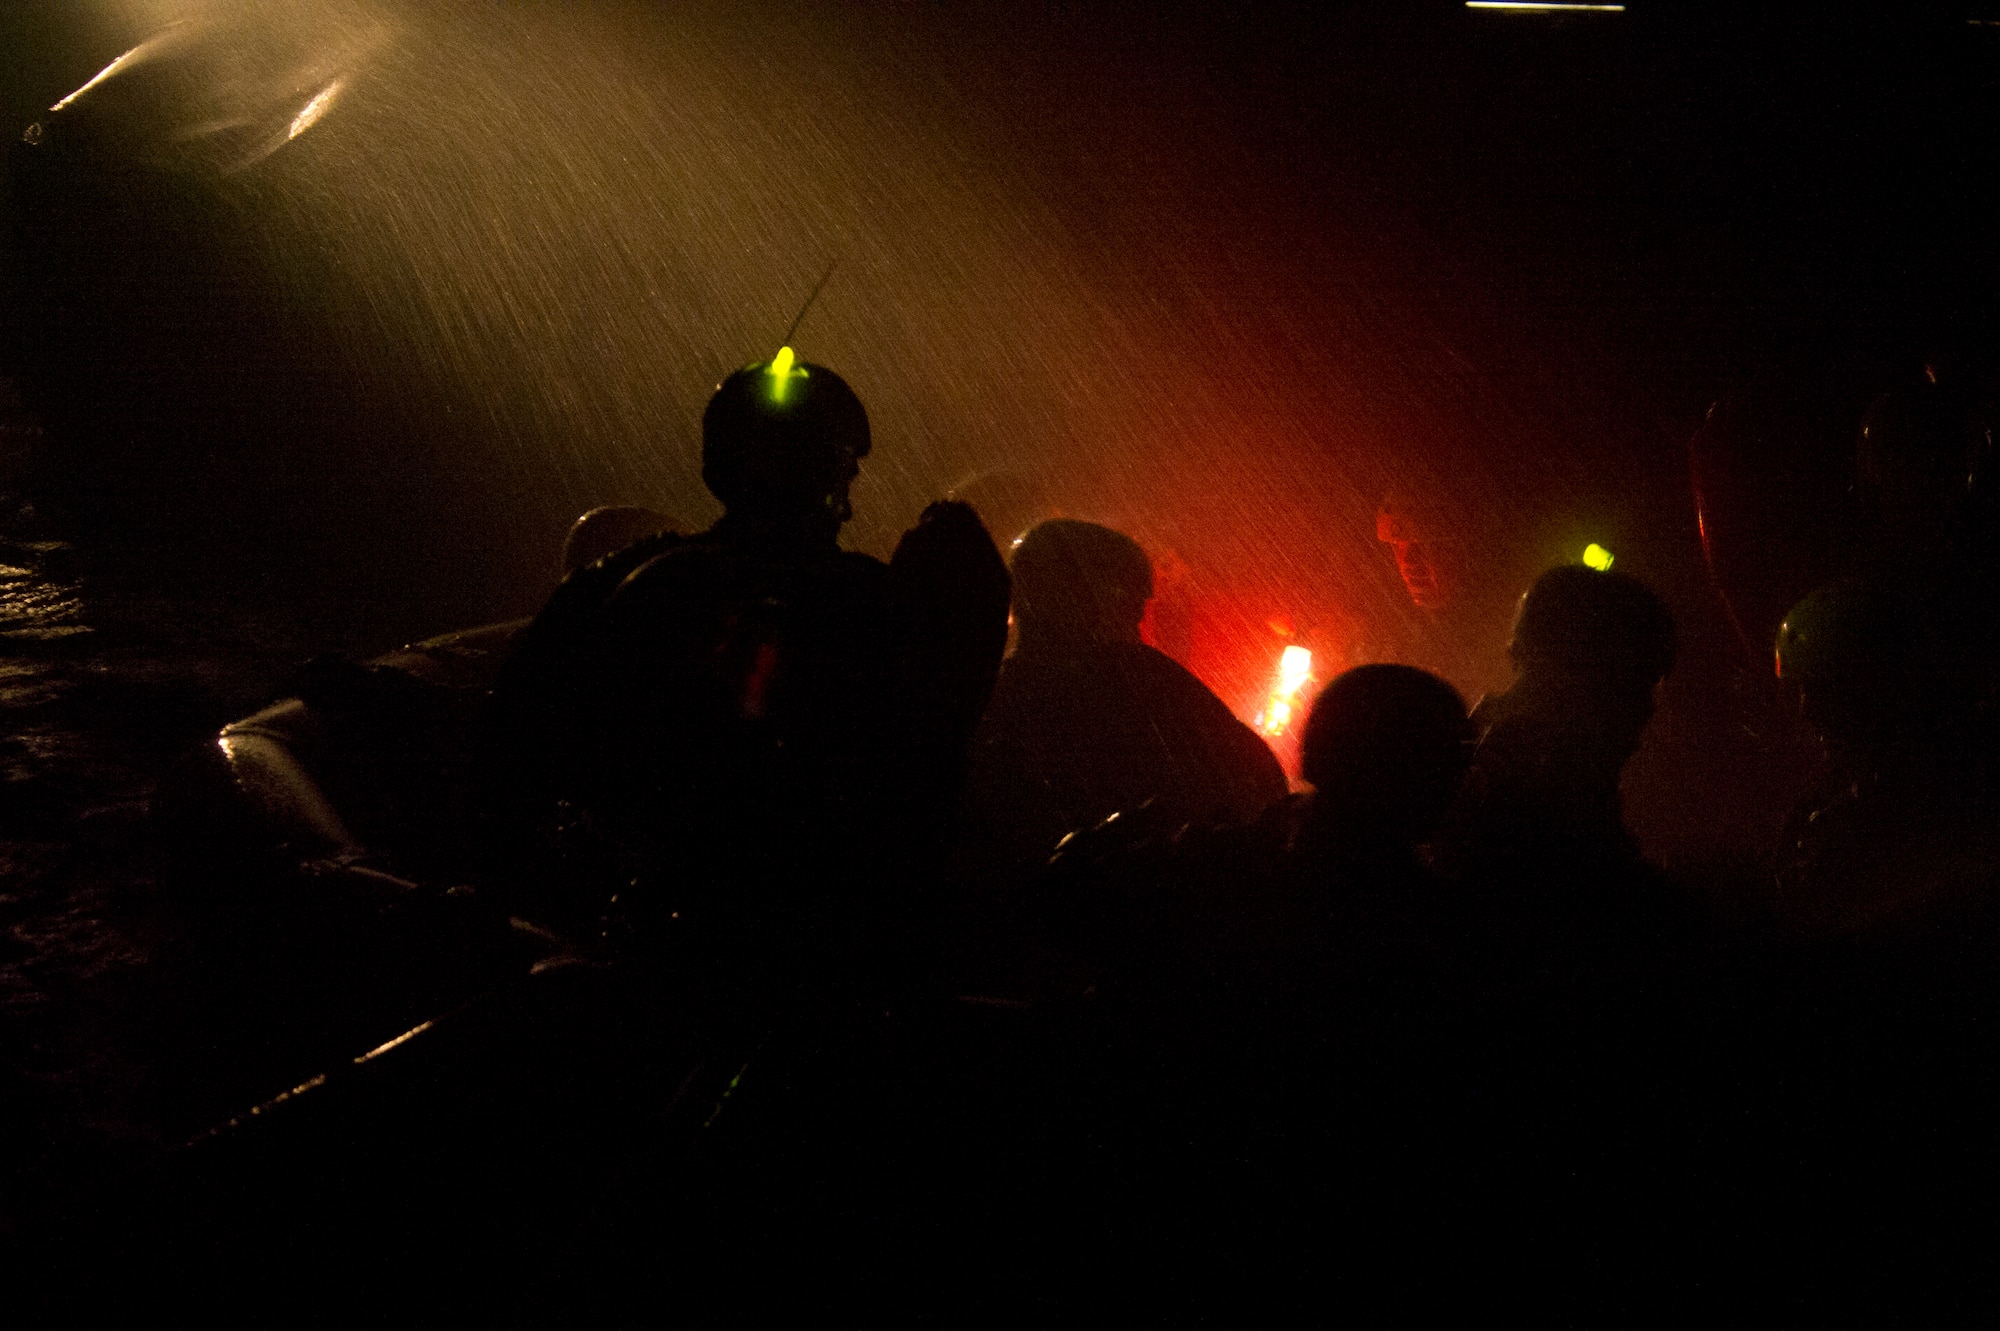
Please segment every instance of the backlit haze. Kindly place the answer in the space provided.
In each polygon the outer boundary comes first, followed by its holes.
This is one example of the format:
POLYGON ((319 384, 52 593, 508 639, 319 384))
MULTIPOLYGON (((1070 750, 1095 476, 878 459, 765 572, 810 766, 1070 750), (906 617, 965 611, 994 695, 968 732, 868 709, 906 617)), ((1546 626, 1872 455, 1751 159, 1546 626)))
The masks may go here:
MULTIPOLYGON (((1710 404, 1786 347, 1859 404, 1898 358, 1925 354, 1936 315, 1989 305, 1990 276, 1959 272, 1974 209, 1935 206, 1954 189, 1926 117, 1945 123, 1995 55, 1962 29, 1891 33, 1877 64, 1821 63, 1795 33, 1669 24, 1638 13, 1549 20, 1441 5, 1282 9, 1127 5, 255 3, 22 3, 0 25, 14 55, 4 104, 16 127, 91 113, 120 127, 112 152, 173 177, 222 240, 185 278, 155 252, 167 298, 257 314, 200 319, 171 449, 209 430, 283 452, 285 473, 242 499, 295 505, 301 542, 319 527, 434 575, 367 584, 383 623, 436 625, 531 608, 544 593, 564 522, 601 502, 649 503, 701 525, 716 513, 699 480, 699 412, 722 373, 773 353, 816 281, 833 271, 793 344, 855 385, 875 425, 848 544, 885 555, 926 501, 962 489, 1005 539, 1056 512, 1120 525, 1152 550, 1164 587, 1152 630, 1249 718, 1263 704, 1285 646, 1309 645, 1319 680, 1361 660, 1404 659, 1442 671, 1470 696, 1504 683, 1507 613, 1533 573, 1599 542, 1676 602, 1695 664, 1725 651, 1687 495, 1687 441, 1710 404), (1382 535, 1384 502, 1429 543, 1448 584, 1420 606, 1382 535), (1977 73, 1899 82, 1898 50, 1977 73), (277 405, 224 409, 252 381, 298 383, 277 405), (53 116, 45 109, 146 41, 159 43, 53 116), (393 516, 356 539, 343 524, 360 508, 393 516), (1895 117, 1855 110, 1858 78, 1895 117)), ((1985 157, 1951 162, 1975 198, 1993 172, 1985 157)))

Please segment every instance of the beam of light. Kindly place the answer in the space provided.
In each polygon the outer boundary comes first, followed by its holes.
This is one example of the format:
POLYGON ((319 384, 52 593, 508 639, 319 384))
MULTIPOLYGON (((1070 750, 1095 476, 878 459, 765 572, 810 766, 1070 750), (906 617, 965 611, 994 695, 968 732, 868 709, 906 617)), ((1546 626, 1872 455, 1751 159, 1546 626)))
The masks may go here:
POLYGON ((1625 12, 1624 4, 1608 4, 1548 2, 1531 2, 1527 0, 1466 0, 1466 8, 1510 11, 1541 12, 1625 12))
POLYGON ((422 1034, 434 1026, 435 1020, 428 1020, 353 1059, 353 1064, 357 1066, 363 1065, 391 1051, 422 1034))
POLYGON ((1586 547, 1582 555, 1582 561, 1586 566, 1601 572, 1611 569, 1615 557, 1609 550, 1594 541, 1586 547))
POLYGON ((1283 734, 1293 719, 1299 693, 1311 679, 1312 652, 1305 648, 1294 645, 1284 648, 1279 661, 1278 675, 1265 706, 1256 719, 1255 728, 1263 735, 1274 738, 1283 734))
POLYGON ((788 346, 782 346, 774 357, 768 371, 773 380, 771 392, 773 401, 783 403, 796 360, 794 350, 788 346))
POLYGON ((297 137, 315 124, 331 106, 344 87, 344 79, 336 78, 304 105, 293 119, 286 136, 287 141, 297 137))
POLYGON ((140 44, 120 55, 89 80, 49 108, 51 112, 61 111, 114 73, 153 44, 149 41, 140 44))
MULTIPOLYGON (((321 1073, 289 1089, 210 1130, 187 1144, 220 1137, 241 1127, 246 1119, 261 1116, 283 1104, 324 1086, 329 1080, 328 1074, 321 1073)), ((352 1060, 353 1066, 362 1066, 415 1038, 435 1026, 435 1020, 428 1020, 352 1060)))

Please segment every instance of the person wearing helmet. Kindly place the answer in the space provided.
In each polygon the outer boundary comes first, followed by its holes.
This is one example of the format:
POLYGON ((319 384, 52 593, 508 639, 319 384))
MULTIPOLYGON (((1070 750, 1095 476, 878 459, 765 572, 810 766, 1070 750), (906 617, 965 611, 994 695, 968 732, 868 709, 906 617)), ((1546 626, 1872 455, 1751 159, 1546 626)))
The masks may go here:
POLYGON ((581 607, 551 601, 540 660, 517 671, 521 698, 501 684, 501 715, 529 716, 546 742, 535 752, 548 771, 532 862, 582 906, 598 910, 612 897, 632 928, 721 940, 800 943, 816 929, 866 931, 875 917, 862 880, 920 842, 940 820, 1005 645, 1006 570, 976 514, 963 504, 932 504, 887 563, 839 548, 852 483, 872 444, 864 406, 842 378, 785 350, 725 378, 703 416, 703 478, 726 512, 706 533, 651 537, 575 575, 597 587, 581 607))
POLYGON ((1178 837, 1176 852, 1196 886, 1191 935, 1206 953, 1196 965, 1172 967, 1183 974, 1223 976, 1258 1009, 1279 1038, 1325 1043, 1336 1026, 1364 1042, 1413 1021, 1447 990, 1454 893, 1426 864, 1423 852, 1460 790, 1472 753, 1474 731, 1463 700, 1449 683, 1414 666, 1371 663, 1342 672, 1316 697, 1301 739, 1302 767, 1311 790, 1274 806, 1255 823, 1178 837))
MULTIPOLYGON (((1192 823, 1154 806, 1066 839, 1051 868, 1069 895, 1127 896, 1176 937, 1169 946, 1202 954, 1149 965, 1171 989, 1198 977, 1235 976, 1254 987, 1292 986, 1291 998, 1269 1005, 1273 1012, 1300 1009, 1300 994, 1329 982, 1404 966, 1416 952, 1434 953, 1443 889, 1421 854, 1458 791, 1471 755, 1473 732, 1464 704, 1451 684, 1406 664, 1370 664, 1343 671, 1315 700, 1302 737, 1303 770, 1312 789, 1272 803, 1254 820, 1192 823)), ((1157 942, 1137 927, 1108 929, 1105 941, 1115 951, 1145 953, 1157 942)))
MULTIPOLYGON (((1943 1230, 1919 1226, 1907 1241, 1945 1252, 1962 1229, 1958 1216, 1991 1196, 1995 997, 2000 994, 2000 813, 1980 714, 1985 686, 1943 598, 1913 594, 1908 580, 1879 565, 1872 575, 1822 586, 1790 610, 1776 635, 1776 672, 1822 747, 1824 762, 1786 821, 1776 853, 1771 946, 1759 953, 1762 989, 1751 985, 1760 1040, 1746 1048, 1746 1067, 1775 1067, 1762 1094, 1805 1148, 1780 1177, 1781 1186, 1808 1179, 1828 1204, 1800 1227, 1813 1241, 1853 1239, 1875 1251, 1915 1213, 1953 1217, 1943 1230)), ((1986 613, 1973 596, 1963 613, 1986 613)))
POLYGON ((1775 654, 1776 675, 1796 692, 1801 717, 1846 779, 1872 774, 1893 760, 1924 712, 1913 695, 1919 653, 1910 638, 1913 628, 1907 606, 1896 604, 1864 580, 1848 580, 1817 589, 1788 612, 1778 631, 1775 654))
POLYGON ((1853 579, 1818 589, 1790 611, 1779 629, 1776 653, 1777 676, 1796 694, 1801 718, 1821 743, 1826 762, 1817 780, 1795 808, 1780 839, 1777 879, 1779 923, 1789 935, 1819 940, 1954 932, 1947 924, 1991 896, 2000 843, 1990 830, 1995 802, 1980 721, 1982 683, 1950 631, 1937 632, 1929 605, 1875 579, 1853 579))
POLYGON ((1472 718, 1482 734, 1470 774, 1441 839, 1440 859, 1493 916, 1486 933, 1514 956, 1497 960, 1543 976, 1577 967, 1616 966, 1619 951, 1634 945, 1640 899, 1651 894, 1652 874, 1623 820, 1619 780, 1653 714, 1655 689, 1675 663, 1675 624, 1668 608, 1648 586, 1627 574, 1572 565, 1551 569, 1536 580, 1521 601, 1508 651, 1518 675, 1506 693, 1483 700, 1472 718))
POLYGON ((1025 869, 1044 861, 1064 835, 1152 801, 1160 813, 1189 820, 1250 818, 1287 793, 1286 778, 1267 745, 1184 667, 1140 640, 1140 624, 1154 589, 1152 565, 1137 541, 1108 527, 1069 518, 1040 523, 1020 539, 1011 562, 1017 647, 1006 663, 975 741, 967 815, 991 863, 1025 869))
POLYGON ((1508 652, 1518 673, 1506 692, 1483 700, 1472 716, 1480 734, 1468 777, 1437 842, 1438 862, 1456 888, 1455 955, 1474 1001, 1465 1004, 1471 1082, 1490 1088, 1484 1112, 1458 1120, 1489 1195, 1508 1197, 1508 1217, 1585 1250, 1599 1241, 1596 1214, 1577 1204, 1577 1193, 1634 1179, 1680 1150, 1679 1124, 1655 1115, 1678 1066, 1682 979, 1696 954, 1700 917, 1647 860, 1624 822, 1619 780, 1654 713, 1656 689, 1675 664, 1677 627, 1666 605, 1645 583, 1622 572, 1571 564, 1537 577, 1520 603, 1508 652))
MULTIPOLYGON (((1048 1179, 1026 1189, 1042 1205, 1101 1221, 1107 1213, 1143 1246, 1175 1243, 1219 1262, 1310 1263, 1358 1213, 1374 1231, 1413 1221, 1429 1232, 1438 1222, 1428 1203, 1450 1182, 1439 1145, 1462 1098, 1444 1077, 1442 1021, 1452 1009, 1453 968, 1443 946, 1452 897, 1419 855, 1463 778, 1472 736, 1465 704, 1448 682, 1410 666, 1372 663, 1342 673, 1317 696, 1301 737, 1304 771, 1315 788, 1277 802, 1252 822, 1192 825, 1148 813, 1114 820, 1065 841, 1042 895, 1066 922, 1096 993, 1089 1007, 1094 1034, 1058 1080, 1072 1137, 1056 1141, 1048 1179), (1337 1215, 1301 1202, 1336 1186, 1351 1204, 1337 1215)), ((1065 1055, 1060 1046, 1034 1050, 1037 1065, 1065 1055)))

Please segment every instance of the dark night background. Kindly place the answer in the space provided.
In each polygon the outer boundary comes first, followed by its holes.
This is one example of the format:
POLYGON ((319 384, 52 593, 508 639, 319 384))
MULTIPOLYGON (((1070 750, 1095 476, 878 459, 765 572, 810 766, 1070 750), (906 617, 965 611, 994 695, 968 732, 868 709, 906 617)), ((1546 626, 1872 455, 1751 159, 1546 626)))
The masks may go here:
POLYGON ((705 523, 696 452, 700 405, 720 372, 768 354, 821 272, 837 267, 796 343, 855 383, 876 425, 851 544, 882 554, 927 500, 956 487, 999 496, 998 529, 1056 510, 1120 524, 1186 567, 1176 646, 1239 711, 1253 701, 1288 627, 1321 652, 1321 674, 1368 659, 1437 668, 1471 697, 1504 683, 1507 614, 1533 574, 1599 540, 1670 599, 1683 624, 1684 662, 1627 785, 1632 819, 1656 857, 1750 873, 1796 783, 1803 754, 1764 678, 1777 613, 1837 568, 1855 424, 1871 396, 1934 363, 1985 392, 1995 359, 1995 96, 2000 6, 1684 10, 1635 0, 1626 14, 1495 14, 1451 4, 1274 6, 1091 4, 565 5, 10 3, 0 15, 0 126, 15 143, 9 180, 8 392, 0 675, 8 1072, 26 1173, 148 1148, 147 889, 159 857, 145 818, 177 753, 282 689, 292 662, 532 610, 549 588, 564 523, 594 503, 645 501, 705 523), (1389 496, 1447 535, 1464 568, 1451 606, 1413 607, 1375 523, 1389 496), (1709 435, 1713 569, 1696 526, 1690 443, 1717 402, 1736 425, 1709 435), (49 106, 177 20, 163 53, 52 116, 49 106), (283 127, 337 81, 323 116, 286 142, 283 127))

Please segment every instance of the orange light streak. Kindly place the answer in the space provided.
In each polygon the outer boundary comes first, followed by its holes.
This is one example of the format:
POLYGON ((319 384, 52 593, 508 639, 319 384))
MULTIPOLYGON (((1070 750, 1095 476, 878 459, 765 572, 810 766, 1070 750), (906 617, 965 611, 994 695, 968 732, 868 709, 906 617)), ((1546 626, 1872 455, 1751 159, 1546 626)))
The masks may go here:
POLYGON ((1312 680, 1312 653, 1308 649, 1294 645, 1284 648, 1280 658, 1277 677, 1264 708, 1256 717, 1255 728, 1266 737, 1274 738, 1284 734, 1293 719, 1300 691, 1312 680))

